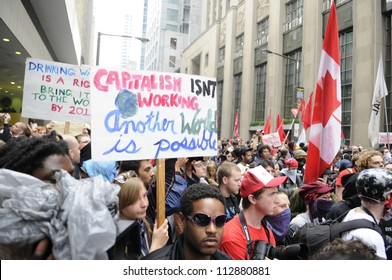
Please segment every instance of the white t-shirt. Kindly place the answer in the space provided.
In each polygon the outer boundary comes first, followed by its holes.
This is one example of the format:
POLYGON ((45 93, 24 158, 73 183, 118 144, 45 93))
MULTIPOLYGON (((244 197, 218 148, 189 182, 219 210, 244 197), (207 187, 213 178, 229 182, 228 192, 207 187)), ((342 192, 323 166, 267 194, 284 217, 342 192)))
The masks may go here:
MULTIPOLYGON (((342 235, 342 240, 360 240, 369 246, 370 246, 376 250, 376 255, 382 259, 386 259, 386 254, 384 242, 383 237, 379 233, 372 229, 360 228, 347 232, 342 235)), ((357 219, 366 219, 372 222, 374 222, 373 218, 369 215, 362 211, 358 207, 349 211, 347 215, 344 218, 342 222, 349 221, 357 219)))
POLYGON ((246 172, 249 168, 249 165, 248 164, 244 165, 243 164, 242 162, 238 163, 237 165, 241 170, 241 175, 244 176, 246 172))

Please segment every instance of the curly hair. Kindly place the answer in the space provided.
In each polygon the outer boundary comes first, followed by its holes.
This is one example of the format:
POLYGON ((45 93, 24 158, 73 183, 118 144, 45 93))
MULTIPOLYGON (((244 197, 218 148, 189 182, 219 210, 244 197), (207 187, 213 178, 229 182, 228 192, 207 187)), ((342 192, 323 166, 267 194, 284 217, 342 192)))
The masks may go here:
POLYGON ((39 137, 17 137, 9 140, 0 150, 0 167, 27 174, 32 175, 35 170, 43 167, 44 160, 49 156, 54 154, 63 155, 67 155, 68 149, 67 144, 62 141, 57 142, 47 138, 39 137))
POLYGON ((180 201, 180 210, 184 216, 190 216, 193 212, 193 202, 201 199, 210 198, 216 199, 220 201, 226 209, 225 200, 223 196, 217 187, 212 186, 205 184, 201 183, 199 184, 194 184, 186 188, 180 201))
POLYGON ((362 240, 352 240, 344 241, 342 238, 338 238, 333 241, 327 244, 318 251, 313 255, 311 257, 312 260, 377 260, 378 258, 374 249, 361 241, 362 240))
POLYGON ((372 157, 377 156, 381 156, 383 159, 383 155, 380 152, 375 150, 370 150, 372 151, 367 151, 360 154, 359 158, 356 162, 356 165, 360 171, 364 170, 365 169, 369 169, 370 161, 372 157))

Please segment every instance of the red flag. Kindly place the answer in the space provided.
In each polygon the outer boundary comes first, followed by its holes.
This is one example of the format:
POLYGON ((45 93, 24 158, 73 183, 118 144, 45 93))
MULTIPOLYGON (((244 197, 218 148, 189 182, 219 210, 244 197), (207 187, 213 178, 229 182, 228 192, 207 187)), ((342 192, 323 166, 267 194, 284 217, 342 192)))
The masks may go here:
POLYGON ((311 125, 312 102, 313 96, 313 92, 312 92, 309 97, 308 101, 306 102, 304 110, 301 117, 303 124, 304 129, 307 130, 311 125))
POLYGON ((303 110, 305 106, 305 102, 302 98, 300 101, 300 104, 298 108, 298 113, 301 113, 303 110))
POLYGON ((284 120, 280 118, 280 114, 278 114, 277 117, 277 131, 275 132, 278 132, 280 139, 281 143, 282 142, 286 139, 286 135, 283 128, 284 122, 284 120))
POLYGON ((335 4, 333 0, 331 7, 326 30, 321 57, 317 83, 311 127, 307 160, 305 172, 305 183, 310 183, 316 181, 327 168, 331 166, 332 162, 340 148, 341 132, 341 93, 340 70, 340 63, 338 27, 335 4))
POLYGON ((264 129, 264 134, 266 135, 271 133, 271 111, 270 111, 267 121, 265 123, 264 127, 263 131, 264 129))
POLYGON ((237 110, 236 113, 234 125, 234 138, 237 138, 235 139, 239 138, 239 110, 237 110))

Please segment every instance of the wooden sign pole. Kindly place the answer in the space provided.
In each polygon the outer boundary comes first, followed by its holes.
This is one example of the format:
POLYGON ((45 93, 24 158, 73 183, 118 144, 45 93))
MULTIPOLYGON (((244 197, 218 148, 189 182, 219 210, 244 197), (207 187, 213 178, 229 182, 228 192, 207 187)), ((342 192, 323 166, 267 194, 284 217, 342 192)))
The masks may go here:
POLYGON ((165 188, 165 159, 158 159, 156 162, 156 179, 157 184, 156 186, 157 190, 156 194, 157 210, 157 226, 159 227, 164 222, 165 216, 165 195, 166 197, 165 188))
POLYGON ((64 130, 64 134, 69 134, 70 126, 70 122, 65 122, 64 130))

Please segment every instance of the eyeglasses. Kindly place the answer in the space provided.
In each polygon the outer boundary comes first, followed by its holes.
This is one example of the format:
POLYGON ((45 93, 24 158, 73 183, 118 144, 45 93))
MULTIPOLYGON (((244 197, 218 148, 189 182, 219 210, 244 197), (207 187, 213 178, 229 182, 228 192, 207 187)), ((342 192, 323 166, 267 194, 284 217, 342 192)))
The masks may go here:
POLYGON ((195 225, 199 227, 205 227, 209 225, 212 221, 214 223, 216 227, 223 227, 225 224, 227 219, 227 215, 223 214, 224 215, 219 215, 213 218, 207 214, 203 213, 196 213, 192 216, 187 216, 193 223, 195 225))
POLYGON ((129 178, 134 177, 138 177, 135 171, 131 170, 129 171, 128 171, 117 176, 114 180, 119 183, 122 184, 126 182, 129 178))
POLYGON ((199 167, 206 167, 206 162, 202 161, 196 161, 194 164, 194 166, 199 167))

